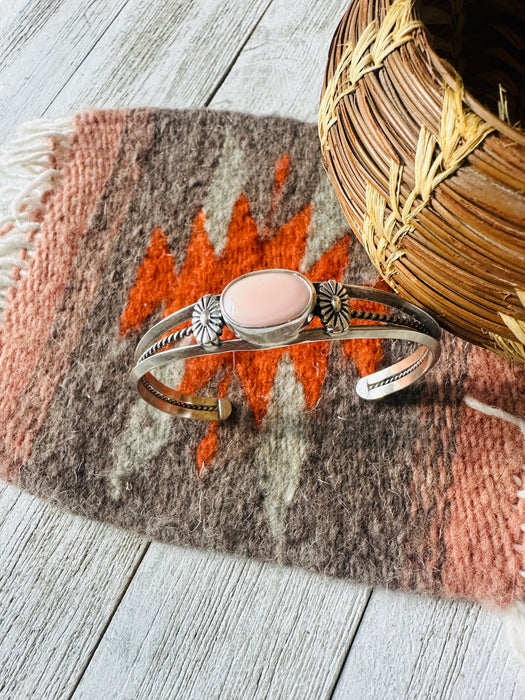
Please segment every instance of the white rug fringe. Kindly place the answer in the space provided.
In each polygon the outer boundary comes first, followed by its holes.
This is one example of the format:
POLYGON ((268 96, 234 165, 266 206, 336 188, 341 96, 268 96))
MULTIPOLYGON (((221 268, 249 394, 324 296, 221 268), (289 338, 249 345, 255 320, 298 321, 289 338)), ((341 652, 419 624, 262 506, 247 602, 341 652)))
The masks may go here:
POLYGON ((69 145, 70 138, 73 131, 73 123, 71 118, 56 120, 41 120, 24 124, 19 130, 16 139, 4 145, 0 153, 0 322, 3 311, 7 305, 9 289, 16 284, 12 269, 18 267, 23 275, 33 254, 41 225, 32 219, 35 209, 39 207, 44 193, 57 185, 61 177, 60 171, 52 168, 50 157, 53 152, 61 161, 69 145), (53 138, 53 151, 49 140, 53 138))

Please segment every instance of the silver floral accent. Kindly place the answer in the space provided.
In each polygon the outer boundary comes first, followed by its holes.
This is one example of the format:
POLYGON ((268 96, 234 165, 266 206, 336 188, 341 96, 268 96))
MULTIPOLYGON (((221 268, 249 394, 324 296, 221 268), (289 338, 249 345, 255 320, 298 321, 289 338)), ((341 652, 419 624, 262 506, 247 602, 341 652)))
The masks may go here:
POLYGON ((328 333, 341 333, 349 327, 351 315, 349 304, 349 297, 348 293, 342 284, 334 280, 329 280, 320 284, 318 288, 318 298, 319 314, 322 322, 328 333))
POLYGON ((192 314, 192 324, 193 334, 198 344, 207 350, 211 349, 220 345, 220 337, 224 324, 220 308, 219 298, 215 295, 207 294, 197 301, 194 306, 192 314))

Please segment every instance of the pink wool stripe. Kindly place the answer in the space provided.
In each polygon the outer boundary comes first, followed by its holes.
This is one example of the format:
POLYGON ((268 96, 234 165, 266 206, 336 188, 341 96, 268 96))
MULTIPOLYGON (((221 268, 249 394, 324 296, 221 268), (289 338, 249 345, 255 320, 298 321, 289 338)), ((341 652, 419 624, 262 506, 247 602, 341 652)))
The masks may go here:
POLYGON ((75 344, 86 308, 92 298, 103 260, 91 259, 88 269, 77 269, 77 273, 86 278, 73 316, 62 337, 48 343, 55 318, 63 302, 65 289, 74 270, 73 265, 89 226, 89 218, 111 175, 119 149, 126 111, 88 113, 77 117, 70 147, 70 156, 64 174, 61 187, 47 204, 37 249, 25 275, 19 280, 17 291, 5 313, 0 335, 0 417, 5 447, 0 456, 0 476, 16 479, 11 467, 22 464, 29 455, 33 438, 40 425, 75 344), (28 333, 32 341, 27 342, 28 333))
POLYGON ((525 499, 517 497, 519 492, 525 485, 525 437, 516 421, 523 417, 523 399, 519 395, 519 387, 523 386, 523 367, 513 366, 478 348, 473 348, 469 360, 469 375, 465 384, 466 395, 473 398, 463 404, 460 428, 456 438, 457 450, 452 466, 453 483, 447 494, 449 505, 449 520, 444 534, 447 554, 443 575, 444 588, 448 595, 460 595, 505 606, 525 596, 525 581, 519 571, 524 569, 524 554, 520 548, 523 538, 521 526, 525 521, 525 499), (509 387, 507 392, 495 393, 495 385, 509 387), (502 395, 505 406, 500 405, 502 395))
POLYGON ((402 573, 401 580, 404 587, 409 588, 414 587, 419 590, 440 590, 436 572, 441 567, 442 534, 447 515, 446 493, 450 467, 446 457, 452 453, 454 431, 456 427, 451 407, 456 405, 461 388, 457 383, 449 386, 445 380, 451 365, 461 367, 464 345, 460 343, 454 343, 448 334, 443 337, 443 351, 449 359, 447 363, 438 363, 433 372, 434 390, 430 396, 425 394, 420 409, 420 428, 412 460, 413 474, 410 492, 412 494, 410 514, 414 522, 422 521, 426 526, 413 529, 412 562, 408 562, 402 573), (437 456, 429 470, 426 456, 429 451, 437 456), (438 431, 437 427, 430 428, 442 424, 442 428, 438 431), (414 561, 419 563, 414 567, 414 561))

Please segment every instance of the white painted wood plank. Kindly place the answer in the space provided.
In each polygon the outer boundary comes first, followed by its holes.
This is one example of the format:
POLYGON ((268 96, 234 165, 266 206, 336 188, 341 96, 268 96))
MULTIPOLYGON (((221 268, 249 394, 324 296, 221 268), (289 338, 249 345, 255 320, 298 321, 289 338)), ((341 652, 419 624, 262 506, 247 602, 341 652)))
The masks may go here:
POLYGON ((2 3, 0 27, 0 142, 11 138, 18 124, 41 115, 54 97, 82 62, 125 5, 126 0, 115 0, 111 3, 101 0, 21 0, 2 3))
MULTIPOLYGON (((3 485, 0 499, 0 519, 4 521, 0 534, 3 547, 0 560, 2 602, 0 609, 0 696, 8 698, 63 698, 70 693, 96 645, 146 546, 142 540, 112 528, 63 514, 10 486, 3 485)), ((87 50, 98 56, 98 63, 86 74, 75 74, 75 81, 68 83, 68 98, 74 103, 79 94, 93 96, 100 67, 114 70, 116 82, 109 84, 108 95, 113 90, 121 106, 128 104, 128 87, 134 88, 139 96, 141 80, 145 80, 152 93, 162 94, 162 67, 167 55, 151 53, 148 72, 130 75, 127 83, 117 69, 122 56, 109 54, 110 47, 95 36, 106 28, 108 3, 87 2, 95 15, 92 19, 93 34, 88 45, 67 36, 74 16, 83 7, 71 0, 49 4, 49 15, 41 14, 38 27, 23 26, 11 42, 12 61, 0 71, 0 84, 4 89, 2 102, 14 100, 2 126, 5 134, 13 133, 16 120, 37 117, 52 100, 58 114, 64 114, 67 108, 59 96, 53 101, 62 80, 76 71, 87 50), (42 60, 42 69, 34 79, 34 56, 42 60), (49 53, 48 46, 52 37, 59 45, 49 53), (18 84, 10 78, 18 76, 18 84)), ((238 10, 245 22, 238 22, 240 35, 231 37, 231 27, 235 22, 234 12, 225 10, 228 1, 212 3, 216 13, 221 7, 230 20, 230 26, 220 22, 214 26, 210 20, 204 33, 200 16, 194 14, 192 26, 186 25, 187 36, 200 38, 208 45, 207 60, 216 72, 225 71, 231 56, 222 49, 229 40, 234 48, 243 42, 242 36, 257 19, 256 9, 264 3, 246 3, 238 10)), ((166 16, 156 10, 167 7, 165 2, 139 3, 133 0, 129 9, 134 19, 134 35, 130 37, 130 23, 116 25, 113 37, 125 32, 129 40, 146 41, 141 33, 155 32, 152 20, 141 22, 140 14, 133 14, 133 5, 150 11, 157 24, 166 23, 166 16)), ((174 82, 179 69, 188 77, 188 66, 203 70, 203 64, 196 57, 192 64, 192 42, 180 42, 180 51, 169 54, 169 68, 174 82)), ((21 22, 37 6, 37 2, 16 5, 15 20, 21 22)), ((14 21, 11 15, 0 26, 0 39, 5 46, 14 21)), ((176 44, 180 37, 166 26, 164 38, 156 46, 176 44)), ((214 77, 210 75, 201 95, 212 90, 214 77)))
POLYGON ((268 5, 269 0, 248 0, 233 3, 229 0, 118 0, 110 3, 103 0, 32 0, 12 4, 0 23, 0 142, 13 136, 17 124, 42 116, 61 117, 75 111, 92 107, 153 106, 202 106, 219 82, 268 5))
POLYGON ((328 697, 339 673, 339 665, 331 660, 343 660, 368 595, 364 588, 298 571, 220 555, 153 544, 134 578, 74 696, 83 700, 99 700, 103 691, 110 698, 147 698, 151 700, 166 698, 315 698, 328 697))
POLYGON ((145 540, 104 525, 70 515, 64 514, 11 486, 1 485, 0 490, 0 656, 0 698, 22 700, 26 698, 62 698, 72 690, 76 676, 90 655, 146 547, 145 540))
POLYGON ((349 4, 349 0, 330 0, 329 2, 274 0, 211 105, 214 109, 233 109, 258 114, 278 114, 317 123, 317 112, 330 43, 336 28, 349 4))
MULTIPOLYGON (((336 679, 368 597, 368 588, 311 576, 299 570, 282 570, 269 566, 172 548, 151 547, 84 675, 74 698, 99 697, 105 690, 114 698, 215 697, 327 697, 336 679)), ((290 24, 291 4, 286 0, 274 0, 210 105, 249 111, 286 114, 298 117, 315 114, 325 57, 330 38, 329 16, 335 26, 345 3, 320 1, 302 5, 304 12, 295 10, 290 24), (315 69, 299 72, 283 91, 274 73, 268 78, 266 93, 246 88, 238 76, 248 76, 254 83, 262 84, 272 62, 303 61, 310 55, 318 55, 315 69), (290 43, 287 37, 294 19, 306 14, 313 26, 305 39, 299 35, 290 43), (273 80, 275 91, 268 89, 273 80)))
POLYGON ((513 698, 522 700, 525 696, 525 670, 511 654, 499 614, 465 602, 438 600, 402 593, 375 589, 372 595, 337 685, 333 700, 345 700, 350 697, 362 700, 397 700, 401 698, 513 698))
MULTIPOLYGON (((512 657, 498 615, 468 604, 431 600, 414 595, 394 593, 375 589, 364 618, 368 623, 367 627, 360 626, 351 647, 345 671, 337 686, 336 697, 341 700, 348 698, 454 697, 458 698, 525 697, 525 672, 512 657), (411 654, 420 663, 418 672, 412 681, 412 668, 406 659, 411 654), (385 633, 390 641, 389 655, 385 654, 385 633), (373 615, 378 600, 382 602, 381 613, 373 615), (450 656, 448 665, 443 662, 446 650, 450 656), (460 656, 455 666, 454 653, 460 656), (403 683, 408 668, 408 681, 403 683)), ((317 102, 331 38, 337 24, 349 1, 326 3, 324 16, 318 17, 316 3, 294 3, 274 2, 210 106, 221 109, 239 109, 258 114, 273 113, 280 97, 279 114, 317 122, 317 102)))
POLYGON ((62 116, 66 113, 92 107, 152 106, 159 107, 202 107, 220 81, 268 5, 269 0, 244 0, 238 3, 227 0, 133 0, 127 4, 117 21, 108 30, 52 104, 48 113, 52 116, 62 116))

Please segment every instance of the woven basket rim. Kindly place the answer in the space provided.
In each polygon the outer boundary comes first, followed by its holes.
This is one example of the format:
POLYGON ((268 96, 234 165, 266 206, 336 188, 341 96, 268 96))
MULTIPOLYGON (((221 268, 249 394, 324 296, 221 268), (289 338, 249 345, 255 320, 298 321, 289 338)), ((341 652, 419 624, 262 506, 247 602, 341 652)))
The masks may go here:
MULTIPOLYGON (((467 106, 481 118, 496 130, 522 146, 525 146, 525 132, 507 123, 481 103, 465 88, 463 95, 463 100, 467 106)), ((462 80, 461 74, 451 65, 446 60, 439 56, 432 47, 428 39, 428 30, 425 26, 424 36, 428 54, 431 59, 434 66, 439 72, 446 83, 452 88, 456 87, 458 77, 462 80)))

